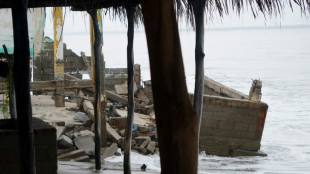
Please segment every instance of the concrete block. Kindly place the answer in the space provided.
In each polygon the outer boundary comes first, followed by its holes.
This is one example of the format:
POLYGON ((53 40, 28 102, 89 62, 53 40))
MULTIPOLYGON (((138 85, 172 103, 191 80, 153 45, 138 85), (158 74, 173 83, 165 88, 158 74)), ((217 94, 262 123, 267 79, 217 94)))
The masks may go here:
POLYGON ((122 137, 107 123, 106 125, 107 127, 107 131, 108 133, 112 138, 114 142, 118 142, 122 137))
POLYGON ((94 153, 95 148, 95 144, 93 138, 93 136, 91 135, 86 135, 84 136, 80 136, 74 139, 74 142, 76 146, 78 149, 82 149, 89 155, 93 155, 94 153))
POLYGON ((77 112, 73 118, 73 119, 81 122, 85 122, 89 120, 89 117, 83 112, 77 112))
POLYGON ((146 148, 149 153, 154 154, 155 153, 156 143, 155 141, 151 141, 148 145, 147 148, 146 148))
POLYGON ((128 93, 127 85, 126 84, 122 84, 120 85, 115 85, 115 90, 116 94, 123 95, 129 94, 128 93))
POLYGON ((233 157, 242 156, 264 156, 262 157, 267 156, 267 154, 261 151, 250 151, 238 149, 234 150, 233 150, 230 155, 233 157))
POLYGON ((147 133, 149 129, 147 128, 149 127, 143 126, 138 126, 138 130, 142 133, 147 133))
POLYGON ((84 136, 91 135, 93 137, 94 137, 94 133, 88 130, 82 130, 84 131, 76 132, 74 134, 75 139, 76 138, 80 136, 84 136))
POLYGON ((73 146, 73 142, 72 141, 69 137, 65 135, 61 135, 58 139, 57 141, 58 147, 59 148, 69 148, 73 146))
POLYGON ((86 152, 84 150, 80 149, 78 150, 77 150, 63 154, 59 156, 58 155, 58 159, 64 160, 68 160, 83 156, 87 155, 86 154, 86 152))
POLYGON ((116 143, 113 143, 112 145, 107 148, 104 148, 102 152, 102 159, 104 159, 114 155, 117 151, 118 149, 118 147, 116 143))
POLYGON ((149 139, 150 142, 150 137, 146 136, 138 136, 140 137, 136 137, 135 139, 137 146, 141 146, 142 143, 147 139, 149 139))
POLYGON ((111 117, 109 122, 110 126, 111 126, 116 129, 116 128, 120 130, 121 130, 126 128, 127 117, 111 117))
POLYGON ((149 137, 146 139, 145 140, 140 146, 140 148, 146 148, 149 143, 151 140, 149 137))

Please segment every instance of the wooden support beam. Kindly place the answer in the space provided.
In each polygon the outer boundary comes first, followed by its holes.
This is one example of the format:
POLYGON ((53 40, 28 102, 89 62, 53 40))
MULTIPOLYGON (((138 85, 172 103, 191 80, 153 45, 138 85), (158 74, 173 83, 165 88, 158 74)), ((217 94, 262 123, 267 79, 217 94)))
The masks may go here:
POLYGON ((124 147, 124 161, 123 165, 124 169, 124 174, 131 174, 130 157, 131 146, 132 128, 134 116, 135 103, 134 100, 134 71, 135 73, 134 66, 134 55, 133 51, 134 29, 134 16, 136 8, 136 5, 132 5, 130 4, 126 6, 127 17, 128 23, 127 38, 128 36, 127 55, 127 61, 128 81, 127 79, 128 93, 127 114, 127 119, 125 132, 124 147))
POLYGON ((186 86, 185 76, 180 43, 177 23, 173 0, 142 0, 142 10, 147 41, 150 63, 152 85, 157 127, 160 151, 161 171, 162 174, 196 174, 198 161, 198 141, 197 118, 191 103, 186 86))
POLYGON ((195 76, 195 84, 194 97, 194 101, 193 103, 194 109, 198 118, 198 145, 199 147, 199 142, 200 128, 202 112, 203 105, 204 83, 204 59, 205 55, 204 50, 204 16, 205 4, 205 0, 194 0, 192 1, 193 5, 193 8, 195 20, 196 37, 195 54, 195 63, 196 67, 195 76))
MULTIPOLYGON (((101 131, 101 147, 106 147, 107 145, 107 135, 106 122, 104 110, 107 102, 106 101, 106 97, 104 85, 105 79, 105 72, 104 57, 100 49, 100 94, 101 112, 100 119, 99 117, 101 124, 100 123, 101 131)), ((94 73, 94 49, 93 47, 95 39, 93 24, 93 22, 91 17, 91 15, 89 19, 90 23, 90 33, 91 53, 91 68, 89 68, 89 65, 87 65, 87 69, 92 69, 92 71, 88 71, 88 73, 93 82, 93 86, 95 86, 94 73)), ((97 11, 97 21, 99 29, 99 30, 102 34, 102 10, 100 9, 98 10, 97 11)), ((86 59, 85 54, 83 57, 84 63, 89 64, 86 59)))
POLYGON ((8 52, 7 48, 4 44, 3 47, 6 56, 8 60, 8 69, 9 87, 9 102, 10 114, 12 119, 17 119, 16 102, 15 88, 14 81, 13 70, 14 62, 14 58, 9 55, 8 52))
POLYGON ((95 86, 94 84, 95 90, 94 110, 95 116, 95 166, 96 170, 101 170, 101 163, 100 142, 100 118, 99 120, 101 109, 101 99, 100 91, 101 93, 100 87, 101 89, 100 82, 100 59, 102 44, 102 36, 99 27, 98 23, 97 10, 93 9, 95 10, 88 10, 88 12, 92 19, 93 23, 93 28, 95 39, 93 48, 94 56, 94 74, 93 78, 95 81, 95 86))
POLYGON ((58 107, 63 107, 65 106, 65 102, 63 94, 64 94, 64 64, 63 43, 63 19, 62 8, 60 7, 54 7, 53 10, 53 16, 54 36, 54 70, 56 85, 56 93, 61 95, 56 95, 55 98, 55 106, 58 107))
POLYGON ((14 38, 14 58, 15 60, 13 70, 14 80, 15 84, 16 98, 17 118, 18 122, 18 136, 19 150, 20 172, 22 174, 35 174, 36 172, 34 144, 34 139, 32 123, 32 111, 30 93, 30 87, 29 83, 30 79, 30 61, 29 42, 28 29, 27 14, 28 0, 14 0, 14 5, 12 9, 13 28, 14 38))

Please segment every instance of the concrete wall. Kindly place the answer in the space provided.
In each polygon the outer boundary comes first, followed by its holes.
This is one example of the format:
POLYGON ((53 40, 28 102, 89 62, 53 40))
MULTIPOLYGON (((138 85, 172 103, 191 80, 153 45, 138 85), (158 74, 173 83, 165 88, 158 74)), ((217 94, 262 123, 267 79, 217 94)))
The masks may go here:
MULTIPOLYGON (((56 129, 40 120, 33 118, 34 136, 35 149, 36 157, 36 166, 37 174, 56 174, 58 166, 57 165, 57 154, 56 133, 56 129)), ((0 174, 19 174, 19 155, 18 148, 19 150, 18 141, 18 133, 15 129, 8 130, 4 130, 3 127, 0 131, 0 174)), ((2 122, 6 120, 0 120, 2 122)))
POLYGON ((256 151, 260 149, 260 143, 263 131, 268 105, 264 103, 256 103, 245 100, 234 99, 222 97, 210 96, 204 96, 203 101, 204 102, 200 136, 200 151, 204 151, 208 154, 223 156, 233 156, 235 150, 256 151))

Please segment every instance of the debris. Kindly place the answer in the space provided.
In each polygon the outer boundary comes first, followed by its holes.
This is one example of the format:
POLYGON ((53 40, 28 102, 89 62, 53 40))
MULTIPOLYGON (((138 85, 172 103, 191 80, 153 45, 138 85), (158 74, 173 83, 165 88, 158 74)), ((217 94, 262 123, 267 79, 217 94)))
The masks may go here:
POLYGON ((137 146, 141 146, 141 144, 147 140, 148 139, 149 139, 148 142, 150 141, 150 137, 146 136, 139 136, 141 137, 136 137, 135 139, 137 146))
POLYGON ((128 93, 127 84, 123 84, 119 85, 115 85, 115 90, 116 94, 123 95, 127 95, 128 93))
POLYGON ((112 128, 121 130, 126 128, 126 126, 127 118, 125 117, 111 117, 109 123, 112 128))
POLYGON ((78 157, 73 159, 72 161, 79 162, 90 162, 90 160, 89 156, 85 155, 85 156, 78 157))
POLYGON ((140 148, 144 148, 148 145, 151 140, 149 137, 147 138, 146 138, 144 142, 140 145, 140 148))
POLYGON ((114 142, 118 142, 121 138, 121 137, 107 122, 106 127, 107 125, 107 131, 109 135, 111 135, 114 142))
POLYGON ((58 159, 64 160, 68 160, 79 157, 84 156, 86 155, 85 151, 81 149, 80 149, 78 150, 77 150, 63 154, 59 156, 58 155, 58 159))
POLYGON ((116 143, 113 143, 112 145, 108 147, 103 149, 103 152, 102 159, 104 159, 114 155, 117 151, 118 149, 118 147, 116 143))
POLYGON ((95 144, 93 138, 93 136, 91 135, 86 135, 84 136, 80 136, 74 139, 74 142, 76 146, 78 149, 82 149, 85 150, 86 154, 91 155, 95 154, 94 153, 95 148, 95 144))
POLYGON ((86 100, 84 100, 83 105, 83 109, 85 113, 86 113, 90 120, 91 119, 94 123, 94 110, 93 105, 90 101, 86 100))
POLYGON ((77 112, 73 118, 73 119, 81 122, 85 122, 90 119, 89 118, 84 112, 83 112, 77 112))
POLYGON ((60 136, 64 134, 65 127, 61 126, 55 126, 57 132, 57 136, 56 139, 58 140, 60 136))
POLYGON ((94 133, 88 130, 82 130, 84 131, 76 132, 74 134, 75 139, 76 138, 80 136, 84 136, 91 135, 93 137, 94 137, 94 133))
POLYGON ((58 139, 57 141, 58 147, 59 148, 68 148, 73 146, 73 143, 71 139, 65 135, 61 135, 58 139))
POLYGON ((139 129, 138 130, 142 133, 147 133, 149 130, 149 128, 145 126, 139 126, 139 129))
POLYGON ((151 141, 148 145, 147 147, 147 151, 152 154, 154 154, 155 153, 156 143, 155 141, 151 141))

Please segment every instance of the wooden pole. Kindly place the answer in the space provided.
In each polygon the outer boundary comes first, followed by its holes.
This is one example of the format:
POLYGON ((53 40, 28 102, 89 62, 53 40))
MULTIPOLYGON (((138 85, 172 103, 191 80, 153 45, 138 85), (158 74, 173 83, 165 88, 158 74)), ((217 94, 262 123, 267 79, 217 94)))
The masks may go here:
POLYGON ((100 135, 99 118, 101 110, 101 102, 100 97, 101 99, 100 92, 100 59, 102 44, 102 37, 97 20, 98 20, 97 15, 97 10, 89 10, 88 12, 92 19, 93 23, 94 33, 95 37, 94 48, 94 67, 95 90, 94 112, 95 116, 95 156, 96 170, 100 170, 101 168, 101 162, 100 143, 100 135))
POLYGON ((20 172, 22 174, 36 174, 35 161, 35 157, 34 138, 32 124, 32 111, 31 104, 29 79, 30 71, 30 61, 29 42, 28 29, 27 14, 28 0, 15 0, 14 5, 12 9, 13 27, 14 39, 14 63, 13 72, 15 84, 16 100, 16 104, 18 124, 18 134, 19 150, 20 172))
POLYGON ((134 29, 134 16, 136 5, 132 4, 130 4, 126 6, 126 7, 128 23, 128 28, 127 35, 128 39, 127 52, 127 57, 128 85, 128 91, 127 118, 125 134, 124 147, 124 161, 123 165, 124 169, 124 174, 129 174, 131 173, 130 158, 131 145, 132 129, 134 114, 134 110, 135 106, 134 101, 134 71, 134 55, 133 51, 134 29))
MULTIPOLYGON (((101 147, 106 147, 107 145, 107 135, 106 122, 104 110, 106 105, 106 95, 104 85, 105 76, 105 72, 104 57, 100 49, 100 92, 101 98, 100 96, 101 109, 100 116, 99 121, 100 119, 101 135, 101 147)), ((93 22, 91 17, 91 15, 89 19, 90 23, 90 32, 91 52, 91 64, 92 70, 91 74, 89 73, 93 83, 93 86, 95 86, 95 79, 94 77, 95 73, 94 68, 95 70, 94 59, 94 51, 93 47, 95 38, 94 31, 93 22)), ((101 34, 103 30, 102 27, 102 11, 103 10, 99 9, 97 11, 97 21, 100 33, 101 31, 101 34)), ((103 40, 101 36, 101 41, 103 46, 103 40)), ((94 91, 95 93, 95 89, 94 87, 94 91)))
POLYGON ((149 53, 153 94, 160 151, 161 171, 162 174, 193 174, 197 173, 198 150, 197 117, 195 113, 189 97, 186 85, 184 68, 178 30, 174 8, 173 0, 142 0, 142 9, 149 53))
POLYGON ((55 96, 55 106, 58 107, 65 107, 65 102, 63 94, 64 94, 64 65, 63 44, 63 20, 62 7, 54 7, 53 10, 53 16, 54 36, 54 75, 56 83, 56 94, 61 94, 55 96))
POLYGON ((6 56, 8 60, 9 72, 8 79, 9 77, 9 104, 11 119, 17 119, 16 103, 15 88, 14 81, 13 70, 14 62, 14 58, 9 55, 7 49, 8 48, 4 45, 3 44, 3 48, 6 56))
POLYGON ((199 142, 200 128, 202 112, 203 105, 204 83, 204 56, 205 58, 204 49, 204 18, 205 0, 194 0, 193 3, 193 8, 195 20, 196 32, 196 36, 195 57, 196 68, 195 79, 194 101, 193 107, 194 106, 195 111, 198 118, 198 149, 199 147, 199 142))

